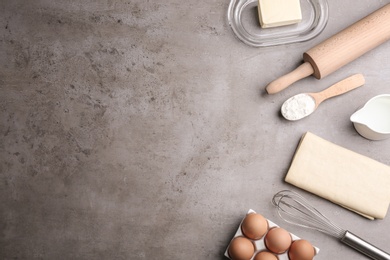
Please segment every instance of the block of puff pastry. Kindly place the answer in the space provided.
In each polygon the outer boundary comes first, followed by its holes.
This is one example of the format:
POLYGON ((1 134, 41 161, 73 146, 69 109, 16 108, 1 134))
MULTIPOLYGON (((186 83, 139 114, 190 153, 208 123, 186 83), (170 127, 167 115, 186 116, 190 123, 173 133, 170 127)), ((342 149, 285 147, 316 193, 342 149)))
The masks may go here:
POLYGON ((284 181, 331 201, 370 219, 384 219, 388 210, 390 199, 390 168, 389 166, 367 157, 327 141, 307 131, 302 138, 296 151, 290 167, 284 181))

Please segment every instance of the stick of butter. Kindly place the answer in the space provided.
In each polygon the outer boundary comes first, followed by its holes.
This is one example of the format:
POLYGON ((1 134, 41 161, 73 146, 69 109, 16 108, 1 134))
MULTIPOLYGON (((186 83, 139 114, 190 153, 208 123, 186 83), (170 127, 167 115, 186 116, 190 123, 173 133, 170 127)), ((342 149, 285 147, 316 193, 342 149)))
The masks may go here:
POLYGON ((267 28, 288 25, 300 22, 302 19, 302 15, 301 11, 300 0, 258 0, 258 9, 260 24, 262 28, 267 28))

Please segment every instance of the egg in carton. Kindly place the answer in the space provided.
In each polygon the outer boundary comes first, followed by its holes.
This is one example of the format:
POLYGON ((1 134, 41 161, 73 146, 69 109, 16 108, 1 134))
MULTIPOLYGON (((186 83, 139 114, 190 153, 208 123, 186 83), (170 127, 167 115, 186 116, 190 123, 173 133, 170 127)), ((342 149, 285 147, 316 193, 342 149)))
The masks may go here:
POLYGON ((319 249, 306 240, 302 239, 280 227, 273 222, 256 213, 254 210, 250 209, 241 222, 237 231, 228 246, 225 252, 226 257, 233 260, 307 260, 312 259, 319 253, 319 249))

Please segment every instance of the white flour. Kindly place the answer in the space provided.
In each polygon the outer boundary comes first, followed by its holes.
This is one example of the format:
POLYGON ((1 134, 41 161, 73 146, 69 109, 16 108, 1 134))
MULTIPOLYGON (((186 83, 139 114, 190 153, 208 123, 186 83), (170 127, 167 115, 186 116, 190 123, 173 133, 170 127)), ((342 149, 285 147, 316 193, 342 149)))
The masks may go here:
POLYGON ((282 114, 286 119, 291 120, 298 120, 307 116, 312 113, 315 109, 315 101, 310 95, 304 94, 298 94, 285 101, 282 106, 281 111, 282 114))

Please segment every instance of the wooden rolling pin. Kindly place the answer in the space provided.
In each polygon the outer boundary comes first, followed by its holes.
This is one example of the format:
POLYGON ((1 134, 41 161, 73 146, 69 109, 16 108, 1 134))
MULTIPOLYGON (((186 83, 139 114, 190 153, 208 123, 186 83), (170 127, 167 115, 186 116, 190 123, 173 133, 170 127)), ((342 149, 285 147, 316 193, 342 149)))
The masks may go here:
POLYGON ((320 79, 326 76, 371 50, 390 39, 390 4, 388 4, 350 26, 316 46, 304 53, 303 56, 304 63, 294 70, 270 83, 266 88, 267 94, 274 94, 286 88, 290 85, 299 80, 308 76, 313 75, 315 78, 320 79))

